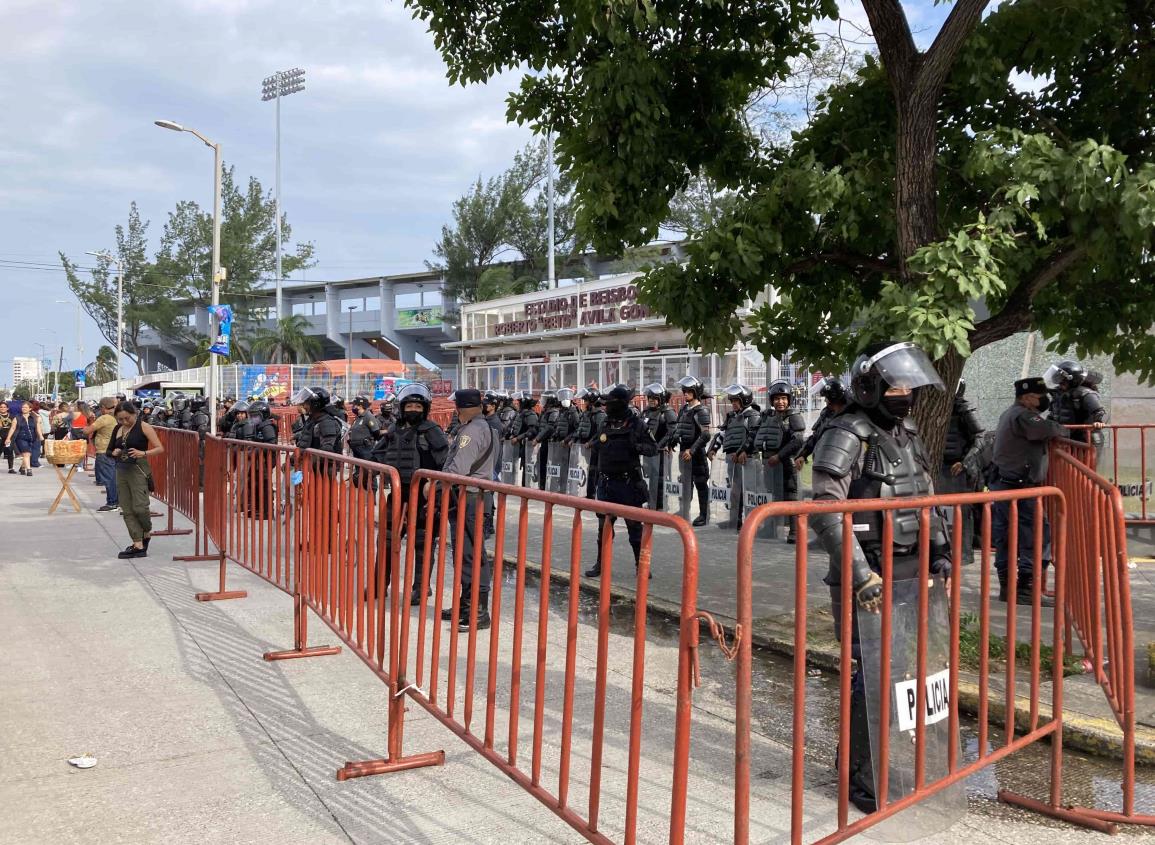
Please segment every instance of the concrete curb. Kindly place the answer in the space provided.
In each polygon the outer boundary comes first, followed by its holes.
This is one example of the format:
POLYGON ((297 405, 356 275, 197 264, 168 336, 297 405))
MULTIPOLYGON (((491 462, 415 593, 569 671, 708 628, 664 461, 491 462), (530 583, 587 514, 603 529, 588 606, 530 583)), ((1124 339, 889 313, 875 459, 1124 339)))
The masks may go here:
MULTIPOLYGON (((1067 711, 1064 716, 1063 745, 1094 755, 1119 760, 1123 758, 1122 732, 1114 720, 1100 719, 1067 711)), ((771 620, 757 620, 752 637, 753 646, 793 658, 793 625, 771 620)), ((807 664, 834 673, 839 672, 840 652, 832 636, 825 637, 809 632, 807 664)), ((978 715, 979 689, 977 677, 968 673, 959 673, 959 702, 961 711, 973 716, 978 715)), ((1136 737, 1135 763, 1155 767, 1155 740, 1144 737, 1136 737)), ((650 597, 647 602, 647 609, 675 620, 681 619, 680 605, 665 599, 650 597)), ((1014 719, 1017 729, 1024 732, 1030 729, 1031 701, 1023 696, 1016 696, 1014 719)), ((991 723, 1005 728, 1005 696, 988 695, 988 712, 991 723)), ((634 604, 637 598, 633 591, 611 584, 610 592, 613 599, 634 604)), ((714 618, 730 637, 734 636, 735 619, 712 612, 714 618)), ((595 580, 582 577, 579 588, 588 594, 600 595, 600 584, 595 580)), ((551 570, 551 581, 568 585, 571 579, 568 571, 551 570)), ((1049 712, 1040 702, 1039 725, 1050 722, 1049 712)), ((526 568, 540 575, 541 569, 539 563, 526 559, 526 568)), ((505 556, 505 563, 516 566, 516 558, 505 556)), ((1155 661, 1155 644, 1149 647, 1149 655, 1155 661)), ((827 619, 829 614, 817 614, 818 618, 827 619)))

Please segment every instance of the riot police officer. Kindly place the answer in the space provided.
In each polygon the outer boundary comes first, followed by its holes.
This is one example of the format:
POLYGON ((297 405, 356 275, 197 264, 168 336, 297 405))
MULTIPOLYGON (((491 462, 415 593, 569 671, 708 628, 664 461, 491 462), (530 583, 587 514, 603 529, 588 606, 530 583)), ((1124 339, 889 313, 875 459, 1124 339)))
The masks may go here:
MULTIPOLYGON (((814 500, 823 501, 921 496, 933 493, 931 463, 909 416, 921 391, 928 387, 945 389, 926 353, 910 342, 872 344, 858 356, 851 369, 851 405, 830 421, 818 440, 813 456, 814 500)), ((840 636, 842 615, 841 596, 843 537, 849 537, 852 587, 857 603, 849 612, 858 613, 858 607, 877 613, 882 601, 881 561, 884 517, 880 512, 854 514, 853 531, 844 535, 841 513, 814 514, 810 523, 829 556, 829 569, 824 581, 830 588, 836 637, 840 636)), ((873 812, 876 808, 863 677, 859 670, 852 679, 850 740, 849 757, 851 801, 864 812, 873 812)), ((921 523, 918 511, 897 511, 892 520, 893 577, 897 580, 918 578, 921 523)), ((929 523, 929 573, 949 579, 951 567, 949 539, 940 516, 932 511, 929 523)))
MULTIPOLYGON (((536 410, 537 401, 531 391, 521 391, 516 398, 518 410, 518 414, 512 425, 509 440, 513 443, 518 445, 518 462, 521 467, 525 467, 532 456, 531 445, 536 436, 539 423, 539 416, 536 410)), ((516 475, 521 475, 521 470, 515 465, 514 470, 516 475)))
POLYGON ((574 391, 568 387, 557 390, 558 414, 551 439, 551 448, 558 452, 559 477, 557 483, 557 490, 568 493, 570 461, 570 447, 572 446, 580 424, 580 413, 574 405, 574 391))
POLYGON ((177 393, 172 395, 172 411, 169 423, 169 427, 183 430, 187 430, 191 428, 192 416, 192 412, 189 406, 189 399, 182 393, 177 393))
MULTIPOLYGON (((1066 360, 1051 366, 1044 376, 1044 380, 1055 389, 1052 396, 1049 418, 1064 426, 1077 426, 1092 425, 1096 430, 1105 427, 1108 416, 1097 392, 1087 387, 1085 383, 1087 373, 1084 367, 1077 362, 1066 360)), ((1086 429, 1077 429, 1070 432, 1070 438, 1085 443, 1094 442, 1086 429)))
POLYGON ((385 436, 397 419, 397 408, 396 395, 391 391, 386 391, 382 400, 379 406, 377 417, 379 423, 378 436, 385 436))
MULTIPOLYGON (((399 477, 403 519, 402 531, 407 531, 407 519, 411 482, 417 469, 442 470, 449 450, 449 444, 444 432, 437 424, 428 418, 433 398, 426 385, 416 383, 403 386, 396 397, 401 412, 387 436, 378 441, 371 455, 372 460, 396 468, 399 477)), ((428 504, 423 490, 417 491, 416 536, 412 538, 414 545, 415 573, 410 602, 418 606, 429 588, 429 576, 424 570, 425 545, 436 542, 438 523, 436 512, 432 521, 433 535, 426 537, 427 510, 428 504)), ((433 561, 433 548, 429 549, 430 560, 433 561)), ((390 576, 386 572, 386 584, 390 576)))
POLYGON ((249 403, 248 416, 250 434, 246 439, 265 444, 275 444, 278 439, 278 429, 276 420, 267 401, 263 400, 256 400, 249 403))
POLYGON ((849 399, 846 388, 841 379, 833 377, 826 377, 819 391, 819 396, 825 400, 825 404, 813 426, 810 434, 804 442, 802 449, 794 462, 795 470, 800 471, 802 466, 813 453, 817 441, 831 418, 842 412, 848 403, 849 399))
POLYGON ((727 457, 728 484, 730 489, 730 519, 719 528, 741 528, 744 500, 741 476, 749 455, 754 449, 755 433, 759 430, 760 409, 754 402, 753 393, 747 386, 735 383, 725 389, 724 394, 731 407, 720 430, 715 434, 706 457, 712 460, 720 448, 727 457))
POLYGON ((160 428, 167 427, 169 412, 162 399, 154 407, 148 420, 149 424, 156 428, 160 428))
POLYGON ((292 398, 292 403, 298 406, 303 416, 301 428, 296 433, 296 446, 301 449, 316 449, 337 454, 343 454, 344 414, 331 404, 329 391, 322 387, 311 387, 307 386, 300 389, 292 398))
POLYGON ((231 409, 232 419, 232 424, 223 436, 233 439, 242 440, 248 439, 246 431, 248 420, 248 415, 249 403, 245 401, 241 401, 234 404, 231 409))
POLYGON ((499 420, 502 426, 503 438, 507 438, 511 435, 513 423, 518 414, 513 405, 514 399, 509 393, 502 392, 497 394, 500 404, 497 412, 499 420))
MULTIPOLYGON (((1033 377, 1014 381, 1016 402, 1001 415, 995 434, 992 476, 988 485, 991 490, 1023 489, 1042 485, 1046 480, 1049 441, 1067 435, 1067 430, 1053 418, 1043 419, 1041 414, 1049 409, 1051 401, 1044 378, 1033 377)), ((1017 502, 1017 560, 1016 599, 1028 603, 1033 601, 1035 526, 1035 499, 1024 499, 1017 502)), ((992 540, 996 549, 995 565, 1000 584, 999 601, 1007 601, 1009 557, 1010 502, 995 502, 992 507, 992 540)), ((1050 547, 1050 525, 1043 514, 1043 551, 1046 555, 1050 547)), ((1053 607, 1053 599, 1044 594, 1041 598, 1042 606, 1053 607)))
MULTIPOLYGON (((461 422, 457 437, 451 442, 444 472, 474 479, 492 480, 501 440, 480 413, 482 400, 480 392, 474 389, 456 390, 455 401, 461 422)), ((462 567, 460 575, 461 590, 458 623, 458 631, 469 632, 472 601, 473 568, 475 557, 479 558, 478 604, 476 611, 478 631, 490 627, 488 599, 492 574, 490 558, 482 537, 475 536, 476 509, 482 505, 479 492, 459 488, 451 498, 449 524, 456 530, 458 508, 465 508, 460 560, 462 567)), ((442 620, 452 621, 453 614, 451 607, 442 612, 442 620)))
POLYGON ((598 478, 598 438, 604 425, 606 416, 603 406, 603 397, 596 387, 579 389, 577 397, 584 405, 575 439, 580 446, 587 451, 587 469, 586 498, 592 499, 596 497, 598 478))
POLYGON ((554 436, 555 431, 561 412, 561 408, 556 391, 549 390, 542 392, 543 411, 537 427, 537 432, 532 441, 538 446, 537 473, 538 490, 545 490, 547 482, 548 447, 554 436))
MULTIPOLYGON (((796 501, 798 497, 798 474, 795 468, 794 459, 801 451, 804 445, 802 437, 805 430, 805 421, 793 408, 793 392, 788 381, 778 380, 770 385, 768 392, 768 407, 761 420, 754 441, 753 450, 760 454, 766 466, 772 471, 776 468, 781 468, 782 484, 781 496, 783 501, 796 501)), ((796 543, 796 521, 791 518, 786 542, 796 543)))
POLYGON ((654 382, 648 385, 643 390, 646 406, 641 413, 648 430, 658 446, 658 452, 650 461, 652 469, 649 481, 649 507, 658 510, 665 510, 666 463, 663 457, 667 449, 674 449, 671 441, 676 435, 677 414, 668 406, 670 393, 662 384, 654 382))
MULTIPOLYGON (((501 404, 501 399, 498 393, 494 391, 486 391, 482 396, 482 417, 491 428, 498 444, 497 448, 500 456, 500 444, 503 439, 503 428, 498 414, 498 410, 501 404)), ((494 515, 496 503, 495 493, 489 492, 485 497, 484 534, 486 538, 493 536, 494 532, 494 515)), ((500 481, 500 460, 496 459, 494 463, 493 481, 500 481)))
POLYGON ((685 401, 677 416, 675 444, 680 448, 679 461, 683 469, 689 467, 689 475, 696 490, 699 504, 699 516, 692 521, 694 526, 703 526, 709 523, 709 491, 708 487, 709 473, 706 449, 710 439, 710 411, 701 403, 706 394, 704 384, 695 376, 686 376, 677 382, 685 401))
POLYGON ((347 440, 353 457, 364 460, 370 459, 377 440, 380 435, 381 424, 379 419, 371 411, 371 402, 367 397, 360 395, 354 399, 353 404, 355 419, 349 429, 347 440))
MULTIPOLYGON (((599 476, 596 496, 597 500, 643 508, 648 501, 648 491, 641 472, 640 457, 656 455, 657 445, 640 416, 630 407, 635 393, 627 384, 616 384, 605 393, 606 417, 598 438, 599 446, 598 454, 599 476)), ((601 556, 603 533, 608 525, 612 540, 615 516, 599 516, 598 554, 595 566, 585 572, 585 577, 599 577, 601 573, 601 556)), ((626 519, 626 525, 630 544, 634 555, 635 567, 639 566, 642 532, 642 522, 626 519)))
POLYGON ((211 421, 207 409, 207 401, 203 396, 197 395, 190 400, 190 409, 192 413, 190 425, 191 429, 197 432, 201 435, 202 439, 209 430, 211 421))
MULTIPOLYGON (((965 493, 979 489, 980 479, 967 473, 965 460, 984 431, 974 408, 965 397, 966 381, 960 377, 952 405, 941 466, 939 471, 936 488, 938 493, 965 493)), ((961 508, 963 523, 963 534, 960 554, 968 564, 973 557, 974 511, 971 507, 961 508)))

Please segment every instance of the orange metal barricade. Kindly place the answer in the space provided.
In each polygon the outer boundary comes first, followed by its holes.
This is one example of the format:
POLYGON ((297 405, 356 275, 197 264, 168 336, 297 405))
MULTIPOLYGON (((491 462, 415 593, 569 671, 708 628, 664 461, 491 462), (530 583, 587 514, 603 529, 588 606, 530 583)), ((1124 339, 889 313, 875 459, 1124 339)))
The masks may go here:
MULTIPOLYGON (((842 519, 841 614, 835 621, 840 641, 840 748, 836 829, 816 842, 838 843, 913 805, 1030 744, 1048 737, 1052 743, 1050 795, 1045 802, 1000 790, 999 799, 1042 813, 1107 832, 1112 825, 1061 806, 1063 619, 1067 525, 1062 493, 1051 486, 1031 489, 904 499, 772 503, 758 507, 747 516, 739 536, 736 723, 736 776, 734 842, 743 845, 750 841, 750 786, 751 782, 753 574, 755 537, 764 520, 774 517, 796 517, 798 536, 806 536, 809 518, 816 514, 837 513, 842 519), (918 550, 917 719, 914 734, 915 754, 914 791, 888 803, 890 766, 889 731, 882 730, 877 755, 879 810, 852 822, 849 815, 850 702, 853 666, 851 548, 853 514, 880 510, 882 518, 880 574, 883 580, 879 674, 880 724, 890 725, 894 552, 894 517, 897 510, 917 512, 921 530, 918 550), (992 502, 1010 502, 1009 559, 1018 560, 1017 512, 1026 499, 1035 502, 1034 585, 1030 632, 1030 729, 1016 738, 1014 724, 1016 661, 1008 661, 1005 671, 1007 737, 1000 748, 989 749, 991 581, 990 549, 992 502), (947 775, 928 783, 925 771, 926 743, 927 619, 930 554, 930 517, 932 507, 953 509, 953 588, 950 593, 949 704, 949 758, 947 775), (962 581, 976 578, 980 585, 980 651, 977 760, 965 765, 959 761, 958 687, 962 581), (1043 567, 1042 505, 1051 502, 1056 537, 1053 553, 1055 594, 1051 720, 1043 725, 1039 712, 1042 615, 1039 575, 1043 567), (961 566, 962 509, 982 503, 982 563, 979 571, 961 566)), ((805 795, 808 544, 798 543, 795 552, 795 617, 791 843, 802 844, 805 795)), ((1006 621, 1008 641, 1016 642, 1016 566, 1010 565, 1006 621)))
POLYGON ((1059 442, 1051 448, 1048 482, 1062 491, 1072 517, 1067 524, 1067 610, 1069 622, 1075 628, 1097 682, 1101 686, 1123 734, 1122 813, 1080 808, 1076 811, 1110 821, 1133 824, 1155 825, 1155 815, 1135 813, 1135 669, 1130 580, 1122 499, 1117 487, 1081 462, 1067 443, 1059 442))
POLYGON ((196 478, 196 434, 189 432, 157 427, 157 435, 165 450, 160 460, 150 461, 155 487, 152 496, 167 506, 167 528, 152 531, 152 536, 181 536, 194 533, 192 529, 175 529, 174 524, 174 512, 178 509, 176 503, 178 498, 182 504, 187 504, 188 498, 198 494, 195 486, 189 485, 181 473, 192 470, 192 478, 196 478), (194 450, 191 462, 188 453, 190 444, 194 450))
MULTIPOLYGON (((654 527, 676 531, 682 546, 682 588, 674 738, 671 756, 669 843, 684 842, 691 724, 691 689, 694 682, 700 618, 696 608, 698 556, 695 536, 685 521, 669 514, 422 470, 416 474, 409 497, 406 530, 411 539, 418 532, 419 497, 425 498, 423 572, 432 577, 432 599, 423 588, 416 608, 406 602, 389 635, 399 637, 395 685, 465 742, 590 841, 608 844, 603 802, 604 735, 608 718, 629 719, 623 818, 612 823, 622 829, 625 843, 636 841, 645 667, 647 593, 654 527), (607 700, 607 676, 610 659, 610 587, 614 563, 611 531, 604 531, 601 549, 602 564, 596 626, 596 665, 592 692, 575 683, 579 627, 579 603, 583 518, 602 516, 638 521, 642 529, 630 650, 632 665, 629 711, 616 712, 607 700), (552 681, 546 677, 554 519, 559 508, 571 510, 568 557, 563 563, 569 575, 564 677, 552 681), (486 493, 495 496, 492 619, 487 648, 481 648, 477 623, 481 561, 478 542, 472 561, 463 560, 468 506, 456 506, 465 497, 474 497, 472 532, 479 540, 483 535, 483 509, 478 498, 486 493), (548 787, 543 779, 546 684, 561 684, 561 723, 556 789, 548 787), (530 503, 543 509, 536 628, 527 632, 525 619, 531 590, 526 584, 530 503), (519 746, 523 651, 527 637, 536 638, 531 653, 533 724, 528 766, 519 746), (511 631, 506 634, 500 585, 509 566, 516 579, 511 631), (472 587, 469 597, 468 631, 460 634, 462 568, 470 566, 472 587), (580 766, 575 751, 575 724, 578 735, 590 734, 591 744, 588 773, 580 766), (575 711, 575 696, 593 693, 589 725, 575 711), (579 810, 570 800, 573 783, 588 784, 588 804, 579 810), (448 634, 441 633, 442 594, 447 587, 452 591, 448 634), (498 740, 497 701, 507 702, 508 737, 498 740), (506 522, 511 500, 518 501, 516 537, 507 537, 506 522), (453 560, 449 564, 445 542, 437 543, 436 558, 431 540, 435 527, 440 538, 452 536, 453 560), (508 679, 499 677, 499 652, 510 649, 508 679), (447 566, 453 566, 452 582, 447 584, 447 566), (411 648, 415 666, 410 672, 411 648)), ((416 548, 407 542, 401 596, 407 598, 415 582, 416 548)))
MULTIPOLYGON (((1155 424, 1116 425, 1112 424, 1100 429, 1106 439, 1105 446, 1093 451, 1097 456, 1100 451, 1107 450, 1110 454, 1110 461, 1100 459, 1095 463, 1083 462, 1088 466, 1107 476, 1109 481, 1121 490, 1121 496, 1126 500, 1137 500, 1138 510, 1124 508, 1125 522, 1129 525, 1155 525, 1155 508, 1152 504, 1153 494, 1150 485, 1152 481, 1148 474, 1148 438, 1155 433, 1155 424)), ((1072 431, 1089 431, 1092 426, 1069 426, 1072 431)))

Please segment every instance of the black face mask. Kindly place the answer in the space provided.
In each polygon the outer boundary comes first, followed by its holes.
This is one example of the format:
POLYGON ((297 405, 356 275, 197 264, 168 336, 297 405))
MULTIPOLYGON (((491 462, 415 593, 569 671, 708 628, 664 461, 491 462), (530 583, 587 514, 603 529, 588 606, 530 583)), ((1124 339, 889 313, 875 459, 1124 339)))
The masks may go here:
POLYGON ((424 415, 422 411, 403 411, 402 416, 404 422, 410 425, 416 425, 423 421, 424 415))
POLYGON ((1040 413, 1048 410, 1051 405, 1051 399, 1050 395, 1045 394, 1040 396, 1037 409, 1040 413))
POLYGON ((914 396, 913 392, 903 395, 899 395, 883 396, 881 404, 887 413, 896 420, 901 420, 908 416, 913 406, 914 396))
POLYGON ((627 416, 628 410, 628 405, 625 401, 611 399, 606 402, 606 413, 609 418, 617 420, 623 419, 627 416))

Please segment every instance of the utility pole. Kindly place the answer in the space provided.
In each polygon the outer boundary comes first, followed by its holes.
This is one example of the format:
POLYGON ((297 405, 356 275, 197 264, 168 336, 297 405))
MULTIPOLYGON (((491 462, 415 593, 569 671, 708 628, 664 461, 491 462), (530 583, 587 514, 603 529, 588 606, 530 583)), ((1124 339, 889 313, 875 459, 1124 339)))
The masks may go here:
POLYGON ((278 71, 262 81, 262 101, 276 100, 275 116, 275 188, 274 192, 275 228, 276 317, 278 321, 284 318, 284 309, 282 281, 281 222, 280 201, 281 191, 280 104, 281 98, 304 90, 304 70, 299 67, 286 71, 278 71))
POLYGON ((351 361, 352 357, 353 335, 353 312, 358 308, 354 304, 348 307, 349 314, 348 319, 348 342, 346 354, 346 386, 345 390, 347 394, 351 394, 352 374, 351 361))

